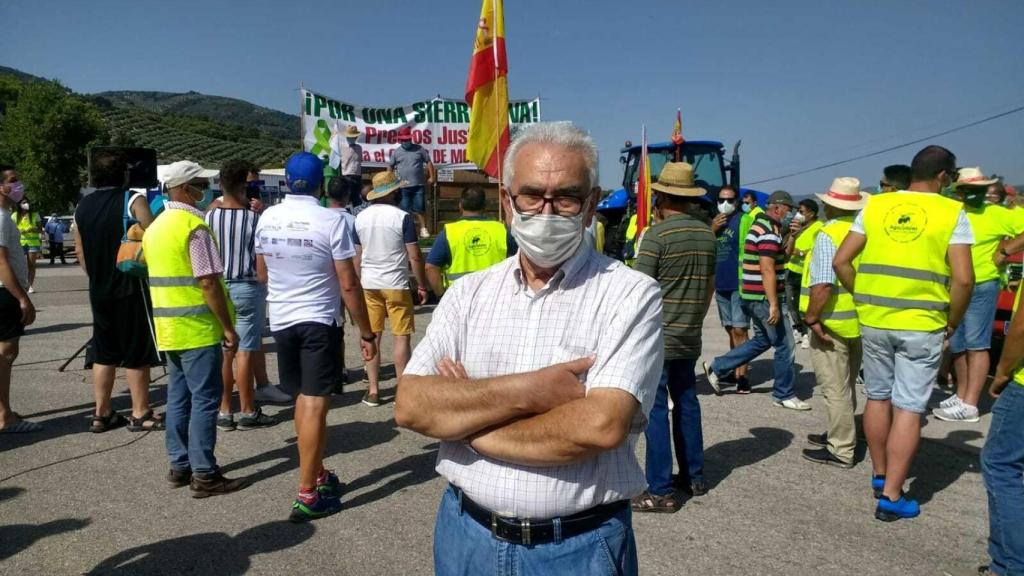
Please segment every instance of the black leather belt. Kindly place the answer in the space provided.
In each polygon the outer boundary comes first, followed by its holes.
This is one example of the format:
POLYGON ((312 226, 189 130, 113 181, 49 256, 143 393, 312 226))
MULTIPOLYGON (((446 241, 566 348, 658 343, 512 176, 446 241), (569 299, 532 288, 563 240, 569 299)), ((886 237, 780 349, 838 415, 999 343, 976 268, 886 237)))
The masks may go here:
MULTIPOLYGON (((490 531, 493 537, 499 540, 528 546, 547 543, 555 541, 555 519, 534 520, 500 516, 472 501, 457 487, 450 485, 460 500, 462 511, 490 531)), ((560 525, 560 537, 564 539, 593 530, 608 520, 614 515, 628 507, 628 501, 623 500, 611 503, 599 505, 569 516, 558 518, 560 525)))

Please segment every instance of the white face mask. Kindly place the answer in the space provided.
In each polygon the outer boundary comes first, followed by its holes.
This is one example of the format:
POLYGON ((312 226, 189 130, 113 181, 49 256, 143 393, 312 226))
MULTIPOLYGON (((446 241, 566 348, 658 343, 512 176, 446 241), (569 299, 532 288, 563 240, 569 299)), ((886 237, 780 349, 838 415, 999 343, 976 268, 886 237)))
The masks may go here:
POLYGON ((30 206, 31 205, 27 202, 22 202, 20 205, 21 209, 26 211, 29 210, 30 206))
POLYGON ((732 214, 735 210, 735 204, 730 202, 720 201, 718 204, 718 212, 727 216, 732 214))
POLYGON ((799 224, 805 223, 806 219, 805 214, 797 212, 793 217, 793 221, 799 224))
POLYGON ((524 256, 534 264, 543 268, 552 268, 568 260, 575 252, 583 239, 583 215, 588 211, 587 202, 585 202, 579 215, 569 217, 547 214, 529 215, 518 213, 513 206, 511 232, 524 256))

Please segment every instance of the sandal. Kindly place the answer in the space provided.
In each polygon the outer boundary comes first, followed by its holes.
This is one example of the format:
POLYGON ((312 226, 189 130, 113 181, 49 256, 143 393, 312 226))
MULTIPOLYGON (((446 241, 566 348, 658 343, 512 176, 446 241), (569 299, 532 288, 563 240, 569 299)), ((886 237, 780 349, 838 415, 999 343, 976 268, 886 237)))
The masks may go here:
POLYGON ((91 425, 89 429, 91 433, 103 433, 126 425, 129 421, 117 411, 113 411, 107 416, 93 416, 91 425))
POLYGON ((674 493, 661 496, 651 494, 647 491, 644 492, 631 500, 631 509, 636 512, 671 513, 675 513, 680 508, 680 504, 676 499, 674 493))
POLYGON ((142 417, 137 418, 133 416, 129 417, 129 422, 127 426, 127 430, 134 432, 157 431, 165 429, 165 425, 162 417, 157 417, 152 410, 148 410, 142 417))

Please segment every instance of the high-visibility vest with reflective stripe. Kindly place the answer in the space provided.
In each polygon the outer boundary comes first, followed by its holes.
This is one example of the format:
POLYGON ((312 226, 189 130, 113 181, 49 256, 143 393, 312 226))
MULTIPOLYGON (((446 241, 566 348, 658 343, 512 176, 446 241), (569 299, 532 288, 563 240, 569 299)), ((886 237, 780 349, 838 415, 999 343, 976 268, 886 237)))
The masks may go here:
POLYGON ((823 225, 821 221, 817 220, 801 231, 794 242, 794 251, 785 267, 789 271, 798 275, 802 275, 804 270, 805 261, 809 260, 810 253, 813 247, 815 238, 817 234, 821 229, 823 225))
POLYGON ((445 287, 449 286, 453 281, 464 275, 487 268, 505 259, 507 254, 507 232, 504 225, 498 221, 471 220, 467 219, 445 224, 445 232, 451 255, 451 263, 445 271, 444 281, 445 287))
MULTIPOLYGON (((860 329, 853 297, 836 278, 832 291, 820 313, 821 322, 829 329, 839 336, 849 339, 860 337, 860 329)), ((853 216, 833 220, 819 228, 818 232, 827 234, 837 248, 841 245, 852 226, 853 216)), ((810 298, 810 262, 813 255, 813 242, 810 250, 807 251, 807 265, 803 267, 799 306, 800 313, 805 313, 808 309, 810 298)), ((855 269, 859 264, 859 259, 854 262, 855 269)))
POLYGON ((12 211, 12 218, 15 222, 16 226, 20 233, 20 245, 26 247, 41 247, 41 237, 39 229, 39 216, 34 212, 29 212, 26 216, 19 220, 16 211, 12 211))
MULTIPOLYGON (((189 239, 193 230, 207 226, 203 220, 184 210, 173 209, 164 211, 146 231, 142 241, 148 269, 156 335, 158 348, 163 351, 189 350, 217 344, 223 339, 222 327, 207 305, 197 279, 194 278, 189 250, 189 239)), ((230 300, 226 295, 226 285, 220 280, 233 322, 234 312, 230 300)))
POLYGON ((854 298, 860 323, 874 328, 919 331, 935 331, 946 327, 950 300, 949 292, 950 268, 946 258, 949 242, 962 209, 960 203, 936 194, 902 191, 872 197, 863 211, 863 223, 867 238, 856 277, 854 298))

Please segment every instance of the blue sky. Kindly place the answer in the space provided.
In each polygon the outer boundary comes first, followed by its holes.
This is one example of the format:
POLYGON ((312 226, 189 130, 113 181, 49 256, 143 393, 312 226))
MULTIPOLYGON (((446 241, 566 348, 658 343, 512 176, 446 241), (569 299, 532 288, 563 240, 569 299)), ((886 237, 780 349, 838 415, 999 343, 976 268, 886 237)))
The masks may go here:
MULTIPOLYGON (((622 176, 617 151, 625 139, 639 140, 641 124, 646 124, 653 140, 668 140, 677 106, 683 109, 684 135, 690 139, 742 140, 743 181, 750 182, 895 145, 1024 104, 1024 2, 1012 0, 974 2, 914 1, 777 1, 681 2, 607 1, 567 2, 506 0, 506 28, 512 98, 541 96, 543 118, 572 120, 591 131, 601 150, 602 185, 616 188, 622 176)), ((0 63, 61 81, 76 91, 130 90, 195 91, 234 97, 290 112, 298 109, 298 83, 343 100, 369 105, 401 104, 432 95, 462 95, 480 3, 476 0, 330 2, 242 1, 107 1, 3 0, 0 4, 0 63)), ((1024 184, 1024 112, 934 140, 954 150, 961 165, 981 165, 986 172, 1004 174, 1011 183, 1024 184)), ((857 176, 867 186, 876 184, 882 165, 909 161, 918 146, 835 168, 757 186, 806 194, 824 189, 834 176, 857 176)))

